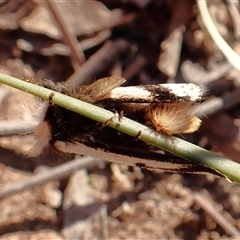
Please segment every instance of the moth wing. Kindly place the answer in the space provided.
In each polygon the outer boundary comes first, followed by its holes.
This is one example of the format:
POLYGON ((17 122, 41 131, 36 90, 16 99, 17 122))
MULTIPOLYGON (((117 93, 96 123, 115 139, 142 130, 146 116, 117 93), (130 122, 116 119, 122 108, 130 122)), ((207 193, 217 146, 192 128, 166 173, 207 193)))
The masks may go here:
POLYGON ((104 99, 104 95, 105 95, 110 92, 117 87, 123 84, 126 80, 126 79, 119 77, 106 77, 108 78, 103 78, 98 80, 94 82, 90 85, 89 86, 94 92, 94 96, 96 100, 104 99))
POLYGON ((202 86, 188 83, 190 84, 169 84, 147 85, 134 86, 124 87, 117 87, 107 92, 105 98, 109 99, 115 102, 128 102, 128 103, 132 102, 137 103, 165 103, 188 102, 200 102, 203 98, 203 91, 202 86))
POLYGON ((150 170, 161 170, 169 172, 194 173, 203 173, 207 172, 215 174, 220 175, 219 173, 208 167, 198 164, 189 161, 179 157, 160 153, 151 151, 141 148, 134 148, 126 146, 116 146, 113 140, 107 147, 95 146, 88 146, 82 143, 78 142, 68 142, 56 141, 54 146, 58 151, 70 154, 71 153, 85 155, 89 155, 93 157, 99 158, 110 162, 114 162, 120 164, 125 164, 131 166, 136 166, 150 170))

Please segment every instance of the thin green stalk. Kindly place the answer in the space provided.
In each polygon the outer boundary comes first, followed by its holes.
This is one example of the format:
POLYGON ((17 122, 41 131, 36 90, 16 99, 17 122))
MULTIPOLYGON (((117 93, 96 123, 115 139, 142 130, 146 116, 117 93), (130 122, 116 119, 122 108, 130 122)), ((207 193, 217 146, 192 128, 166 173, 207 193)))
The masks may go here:
MULTIPOLYGON (((236 181, 240 183, 240 164, 233 161, 217 155, 200 147, 173 136, 167 136, 163 134, 154 132, 153 130, 139 123, 125 117, 123 117, 119 124, 118 117, 114 117, 112 122, 108 126, 134 137, 139 135, 139 139, 160 148, 193 162, 207 166, 215 170, 224 175, 231 180, 236 181)), ((39 97, 45 100, 49 100, 50 94, 54 92, 53 103, 60 106, 80 114, 101 123, 105 122, 114 116, 114 114, 107 110, 85 102, 73 98, 57 92, 23 81, 0 73, 0 82, 39 97)))

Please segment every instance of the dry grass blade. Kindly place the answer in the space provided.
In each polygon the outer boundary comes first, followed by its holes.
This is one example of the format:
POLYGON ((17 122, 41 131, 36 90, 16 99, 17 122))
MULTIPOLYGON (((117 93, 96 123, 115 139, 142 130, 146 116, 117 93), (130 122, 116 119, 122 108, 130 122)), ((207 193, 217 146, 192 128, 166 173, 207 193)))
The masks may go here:
POLYGON ((203 196, 197 193, 194 193, 194 198, 197 203, 216 221, 225 231, 233 237, 240 237, 240 233, 238 229, 233 226, 233 225, 229 223, 229 221, 222 216, 210 202, 206 200, 203 196))
POLYGON ((240 67, 239 62, 240 62, 240 58, 236 53, 226 42, 222 37, 216 28, 216 27, 212 19, 208 10, 207 3, 207 1, 197 0, 197 2, 199 9, 201 15, 206 28, 207 28, 208 32, 211 36, 213 40, 218 47, 231 64, 233 66, 239 71, 240 71, 240 67))

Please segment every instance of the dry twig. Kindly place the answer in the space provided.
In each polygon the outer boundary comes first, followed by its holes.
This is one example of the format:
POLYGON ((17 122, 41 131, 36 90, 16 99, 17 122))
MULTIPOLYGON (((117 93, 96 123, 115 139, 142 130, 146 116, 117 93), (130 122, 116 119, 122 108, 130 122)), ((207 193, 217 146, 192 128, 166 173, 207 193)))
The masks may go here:
POLYGON ((240 103, 240 89, 237 89, 233 91, 233 92, 225 94, 223 97, 215 98, 209 100, 205 102, 200 105, 197 111, 198 112, 201 114, 207 115, 208 116, 216 113, 225 109, 228 109, 240 103))
POLYGON ((59 28, 62 33, 63 37, 63 39, 66 44, 71 50, 72 57, 74 58, 74 59, 78 64, 80 67, 85 61, 85 57, 83 52, 81 50, 80 52, 80 47, 78 47, 78 42, 75 36, 69 30, 64 20, 64 19, 59 12, 57 8, 56 3, 53 2, 55 1, 46 0, 45 1, 55 20, 59 28))
POLYGON ((109 41, 104 44, 102 48, 91 57, 89 58, 87 62, 86 62, 66 81, 69 86, 74 87, 75 87, 82 84, 91 84, 94 78, 95 80, 99 73, 106 69, 109 65, 114 64, 116 58, 129 49, 129 44, 124 40, 118 40, 114 42, 109 41))
POLYGON ((1 198, 13 195, 38 185, 41 185, 54 180, 63 178, 68 176, 73 172, 79 169, 85 168, 91 166, 89 165, 94 165, 97 163, 99 163, 99 159, 94 158, 90 157, 81 157, 77 159, 70 162, 65 163, 59 166, 53 168, 43 173, 39 174, 36 175, 29 178, 25 181, 13 183, 7 185, 0 190, 0 198, 1 198))

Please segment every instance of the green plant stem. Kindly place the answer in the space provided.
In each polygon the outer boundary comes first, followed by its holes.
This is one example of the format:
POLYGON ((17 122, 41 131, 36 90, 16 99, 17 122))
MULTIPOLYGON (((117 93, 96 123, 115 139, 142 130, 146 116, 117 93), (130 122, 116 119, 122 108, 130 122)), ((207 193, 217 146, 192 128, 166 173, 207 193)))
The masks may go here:
POLYGON ((138 136, 140 140, 148 143, 165 150, 190 161, 193 162, 204 165, 213 169, 224 175, 231 180, 240 182, 240 164, 233 161, 217 155, 193 144, 173 136, 167 136, 163 134, 154 132, 153 130, 139 123, 125 117, 123 117, 119 124, 118 117, 111 112, 105 109, 96 106, 48 89, 6 75, 0 73, 0 82, 36 96, 48 101, 50 94, 54 93, 53 100, 52 98, 53 103, 60 106, 80 114, 101 123, 104 123, 111 118, 113 118, 113 120, 108 126, 134 137, 138 136))

